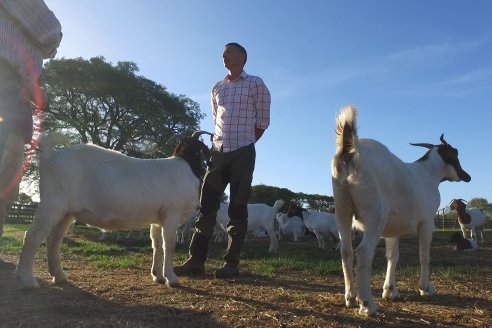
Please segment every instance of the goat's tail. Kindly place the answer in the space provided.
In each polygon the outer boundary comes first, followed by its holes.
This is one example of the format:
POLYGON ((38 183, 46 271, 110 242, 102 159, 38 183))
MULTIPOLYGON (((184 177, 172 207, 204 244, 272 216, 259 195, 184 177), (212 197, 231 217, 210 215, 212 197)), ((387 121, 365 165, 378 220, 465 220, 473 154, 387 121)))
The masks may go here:
POLYGON ((336 136, 335 140, 336 146, 336 152, 332 164, 332 176, 337 179, 339 172, 339 165, 343 162, 348 162, 356 151, 357 131, 356 126, 357 110, 353 107, 349 105, 341 109, 336 119, 336 136))
POLYGON ((284 205, 285 201, 281 199, 278 200, 274 203, 273 208, 275 212, 275 213, 279 212, 283 205, 284 205))
POLYGON ((62 145, 67 146, 71 143, 68 137, 60 133, 54 132, 51 133, 47 135, 43 135, 40 140, 41 158, 41 160, 48 158, 52 152, 54 147, 58 145, 62 145))

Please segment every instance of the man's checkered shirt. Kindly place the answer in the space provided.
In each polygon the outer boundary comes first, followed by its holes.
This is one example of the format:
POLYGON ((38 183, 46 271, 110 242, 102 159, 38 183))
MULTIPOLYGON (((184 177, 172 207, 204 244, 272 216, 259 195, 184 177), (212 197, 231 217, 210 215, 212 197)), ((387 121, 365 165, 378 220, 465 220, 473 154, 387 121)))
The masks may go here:
POLYGON ((219 82, 213 87, 211 99, 212 103, 212 113, 215 130, 213 141, 214 148, 218 150, 222 149, 223 152, 230 152, 251 144, 256 141, 255 134, 255 128, 265 129, 269 126, 270 120, 270 109, 271 97, 268 89, 261 78, 247 74, 243 71, 241 75, 234 81, 230 81, 227 76, 224 80, 219 82))

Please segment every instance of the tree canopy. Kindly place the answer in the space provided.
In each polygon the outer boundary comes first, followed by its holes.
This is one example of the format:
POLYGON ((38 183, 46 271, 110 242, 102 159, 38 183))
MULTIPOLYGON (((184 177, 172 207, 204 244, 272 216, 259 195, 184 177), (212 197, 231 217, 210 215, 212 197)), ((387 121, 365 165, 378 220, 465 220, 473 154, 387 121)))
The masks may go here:
POLYGON ((115 65, 108 62, 102 57, 95 57, 88 60, 82 58, 51 60, 45 66, 42 77, 42 83, 46 97, 46 105, 43 130, 48 131, 55 130, 62 131, 77 142, 89 142, 136 157, 160 157, 170 155, 181 136, 190 136, 193 131, 199 130, 199 121, 203 118, 198 103, 184 96, 177 96, 168 92, 165 87, 137 74, 138 68, 134 62, 119 62, 115 65))
POLYGON ((292 203, 294 203, 311 210, 322 211, 330 211, 333 209, 334 201, 332 196, 328 196, 315 194, 295 193, 289 190, 290 189, 276 187, 260 184, 252 187, 252 195, 249 203, 263 203, 271 206, 279 199, 283 199, 285 202, 283 209, 285 209, 292 203))

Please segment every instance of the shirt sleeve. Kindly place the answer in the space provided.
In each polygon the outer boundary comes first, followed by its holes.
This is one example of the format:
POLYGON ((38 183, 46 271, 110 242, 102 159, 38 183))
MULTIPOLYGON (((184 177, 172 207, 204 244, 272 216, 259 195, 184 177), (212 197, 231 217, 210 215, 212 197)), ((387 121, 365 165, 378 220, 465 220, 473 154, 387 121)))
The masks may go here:
POLYGON ((212 121, 215 125, 217 110, 217 103, 215 97, 215 93, 217 84, 212 88, 211 95, 211 99, 212 117, 212 121))
POLYGON ((15 22, 34 43, 39 47, 43 54, 44 58, 53 58, 60 43, 62 38, 61 25, 59 21, 54 14, 46 5, 43 0, 0 0, 0 6, 12 17, 15 22))
POLYGON ((256 113, 256 117, 255 128, 262 129, 267 129, 270 123, 270 114, 271 96, 269 91, 262 79, 258 79, 254 96, 255 105, 256 113))

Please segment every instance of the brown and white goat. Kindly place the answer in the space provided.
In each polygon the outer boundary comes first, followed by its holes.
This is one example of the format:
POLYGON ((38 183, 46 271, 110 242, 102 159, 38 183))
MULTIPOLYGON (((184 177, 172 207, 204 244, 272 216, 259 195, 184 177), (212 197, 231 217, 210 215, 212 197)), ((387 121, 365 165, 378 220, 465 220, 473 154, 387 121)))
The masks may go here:
POLYGON ((477 231, 479 231, 481 236, 481 242, 484 242, 483 232, 483 228, 485 224, 487 217, 485 213, 480 209, 475 207, 467 209, 465 203, 464 199, 453 199, 450 203, 450 210, 456 210, 458 215, 458 220, 463 234, 463 238, 467 238, 466 230, 470 230, 471 239, 478 241, 476 234, 477 231))

